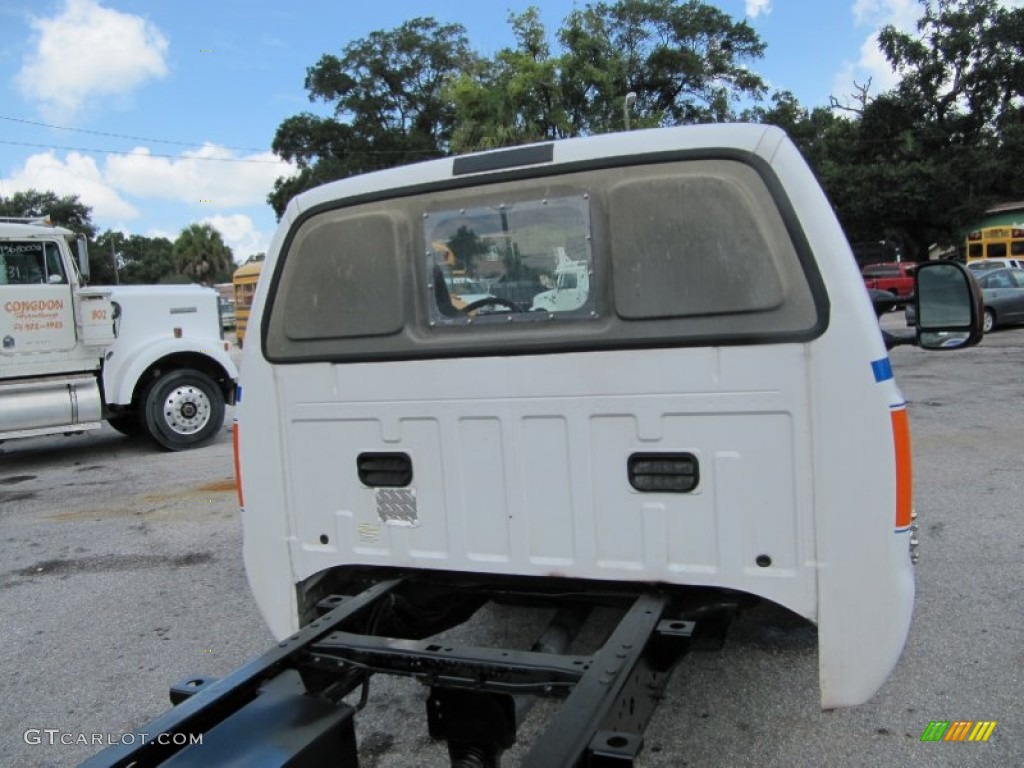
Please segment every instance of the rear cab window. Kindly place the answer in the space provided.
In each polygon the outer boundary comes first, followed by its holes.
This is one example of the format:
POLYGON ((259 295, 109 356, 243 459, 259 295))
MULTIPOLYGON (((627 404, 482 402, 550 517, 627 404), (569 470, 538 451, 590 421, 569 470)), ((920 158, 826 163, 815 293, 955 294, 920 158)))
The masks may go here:
POLYGON ((396 190, 316 207, 296 220, 285 241, 272 282, 263 328, 265 353, 271 362, 394 360, 472 355, 544 353, 657 345, 683 346, 809 340, 824 331, 828 302, 813 260, 807 254, 785 200, 777 201, 761 171, 737 159, 693 159, 509 179, 497 174, 417 191, 396 190))

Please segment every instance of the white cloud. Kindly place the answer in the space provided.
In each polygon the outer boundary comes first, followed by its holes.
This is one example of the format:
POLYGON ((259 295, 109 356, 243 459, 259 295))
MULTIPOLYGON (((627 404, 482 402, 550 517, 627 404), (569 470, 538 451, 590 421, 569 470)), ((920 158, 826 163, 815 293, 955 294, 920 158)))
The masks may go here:
MULTIPOLYGON (((852 7, 853 20, 857 26, 873 26, 876 32, 883 26, 890 24, 905 32, 912 33, 916 32, 917 22, 924 12, 919 0, 854 0, 852 7)), ((997 0, 997 5, 1009 8, 1017 8, 1024 7, 1024 0, 997 0)))
POLYGON ((93 103, 97 96, 125 94, 148 80, 165 76, 168 70, 165 58, 168 47, 167 39, 156 26, 141 17, 102 7, 96 0, 66 0, 63 10, 57 16, 32 19, 31 25, 35 33, 34 45, 26 55, 21 69, 14 78, 25 98, 40 103, 45 113, 52 117, 58 114, 65 121, 86 103, 93 103))
POLYGON ((772 0, 746 0, 745 7, 746 15, 751 18, 756 18, 762 13, 766 15, 770 14, 772 10, 772 0))
POLYGON ((856 24, 861 25, 872 22, 868 21, 873 18, 879 13, 880 5, 879 0, 855 0, 852 7, 852 12, 856 24))
POLYGON ((902 30, 910 32, 916 29, 916 23, 922 12, 922 8, 918 0, 855 0, 852 9, 855 22, 858 26, 872 26, 878 28, 891 24, 902 30))
POLYGON ((136 148, 131 155, 113 155, 106 162, 107 177, 114 186, 128 193, 139 197, 169 199, 195 204, 203 203, 224 207, 264 204, 276 178, 293 173, 295 167, 277 158, 272 152, 258 153, 240 158, 233 152, 212 144, 205 144, 201 149, 187 152, 176 158, 155 157, 144 147, 136 148), (243 160, 247 162, 227 162, 223 160, 243 160))
MULTIPOLYGON (((878 47, 877 36, 883 26, 891 25, 904 32, 913 35, 917 34, 917 23, 923 12, 919 0, 853 0, 852 15, 857 26, 871 27, 872 31, 863 42, 859 50, 859 57, 855 62, 845 61, 833 80, 833 95, 843 103, 852 103, 851 96, 855 90, 855 83, 862 86, 870 84, 869 96, 874 97, 895 86, 899 79, 878 47)), ((1024 6, 1024 0, 999 0, 999 5, 1012 8, 1024 6)))
POLYGON ((172 242, 176 239, 179 233, 173 233, 167 230, 164 230, 159 228, 151 227, 143 234, 147 237, 152 238, 164 238, 169 240, 172 242))
POLYGON ((860 56, 856 63, 844 62, 843 67, 834 77, 832 94, 843 104, 853 105, 857 86, 869 86, 868 95, 871 99, 897 85, 898 78, 888 61, 878 47, 876 31, 867 37, 860 47, 860 56))
POLYGON ((93 219, 132 219, 139 216, 139 210, 123 199, 104 177, 93 158, 74 152, 68 153, 64 161, 51 152, 29 156, 22 168, 0 182, 0 188, 4 189, 6 194, 31 189, 42 191, 52 191, 59 195, 78 195, 81 202, 93 209, 93 219))
MULTIPOLYGON (((240 260, 268 248, 270 233, 259 231, 248 214, 231 214, 228 209, 255 206, 266 209, 266 198, 276 178, 293 172, 295 168, 268 152, 251 155, 245 158, 261 162, 223 162, 200 158, 235 157, 233 152, 211 145, 175 158, 154 157, 144 148, 135 149, 138 154, 108 156, 101 166, 92 156, 70 151, 62 160, 53 151, 30 156, 22 167, 6 178, 0 178, 0 193, 6 196, 29 189, 54 192, 60 195, 77 195, 83 204, 92 207, 92 220, 100 226, 129 231, 126 221, 150 218, 150 212, 142 213, 139 209, 147 199, 185 203, 195 211, 204 209, 217 213, 204 219, 217 227, 240 260)), ((179 233, 150 227, 147 236, 162 236, 174 241, 179 233)), ((183 221, 189 215, 186 209, 178 212, 183 221)), ((168 209, 170 204, 162 201, 159 208, 168 209)))
POLYGON ((868 97, 874 97, 891 88, 898 82, 898 78, 879 49, 877 40, 878 34, 883 26, 892 25, 905 32, 912 33, 916 31, 916 23, 922 11, 921 7, 917 0, 854 0, 851 10, 856 27, 873 27, 859 48, 859 58, 855 61, 844 61, 840 69, 834 76, 832 94, 843 104, 855 105, 854 96, 857 86, 869 86, 868 97))
POLYGON ((220 232, 225 242, 232 250, 236 262, 241 263, 252 254, 267 250, 270 236, 257 230, 251 218, 243 214, 225 215, 217 215, 205 218, 200 223, 208 223, 220 232))

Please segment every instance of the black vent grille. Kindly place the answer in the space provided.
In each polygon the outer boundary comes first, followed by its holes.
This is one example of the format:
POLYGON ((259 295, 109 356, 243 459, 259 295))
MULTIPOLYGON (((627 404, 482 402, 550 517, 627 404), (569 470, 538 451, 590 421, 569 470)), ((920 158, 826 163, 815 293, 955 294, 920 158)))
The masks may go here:
POLYGON ((699 481, 699 468, 697 458, 691 453, 637 453, 630 456, 628 460, 628 477, 631 486, 638 491, 644 492, 677 493, 686 493, 695 489, 699 481))
POLYGON ((366 487, 406 487, 412 482, 413 474, 411 459, 407 454, 398 452, 390 453, 362 453, 357 458, 357 470, 359 479, 366 487))

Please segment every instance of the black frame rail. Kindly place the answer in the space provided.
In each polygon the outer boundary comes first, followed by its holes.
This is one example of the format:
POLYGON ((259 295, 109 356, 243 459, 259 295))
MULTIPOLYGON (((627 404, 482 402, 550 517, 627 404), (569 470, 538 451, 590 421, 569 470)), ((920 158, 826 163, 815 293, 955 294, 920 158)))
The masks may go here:
POLYGON ((561 698, 563 702, 528 749, 522 764, 535 768, 632 766, 643 746, 643 734, 677 662, 687 653, 699 621, 720 630, 738 607, 722 597, 687 610, 670 593, 654 590, 580 591, 555 595, 545 589, 446 587, 454 594, 482 594, 481 603, 492 597, 557 608, 553 619, 529 651, 453 644, 430 638, 421 640, 390 637, 376 632, 382 608, 423 592, 414 578, 380 580, 353 596, 333 596, 319 603, 326 613, 266 653, 219 680, 191 678, 171 687, 173 708, 137 731, 138 740, 113 746, 83 763, 83 768, 126 768, 222 765, 359 768, 354 725, 355 714, 366 704, 370 679, 375 673, 411 677, 430 687, 426 716, 431 737, 446 740, 452 767, 499 768, 502 753, 516 742, 518 729, 537 698, 561 698), (600 648, 588 655, 566 653, 593 605, 613 605, 622 609, 621 617, 600 648), (354 706, 342 700, 361 687, 360 701, 354 706))

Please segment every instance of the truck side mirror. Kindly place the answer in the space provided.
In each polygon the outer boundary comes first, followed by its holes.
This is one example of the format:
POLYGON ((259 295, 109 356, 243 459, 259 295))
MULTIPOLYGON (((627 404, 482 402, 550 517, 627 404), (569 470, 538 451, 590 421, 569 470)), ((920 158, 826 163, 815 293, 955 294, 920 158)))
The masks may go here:
POLYGON ((915 343, 923 349, 935 350, 964 348, 977 344, 982 338, 982 313, 983 303, 980 288, 968 269, 964 265, 951 261, 925 262, 917 268, 915 276, 915 343))
POLYGON ((83 282, 87 282, 90 276, 89 261, 88 256, 87 245, 85 237, 80 235, 76 241, 77 249, 77 256, 78 270, 83 282))

